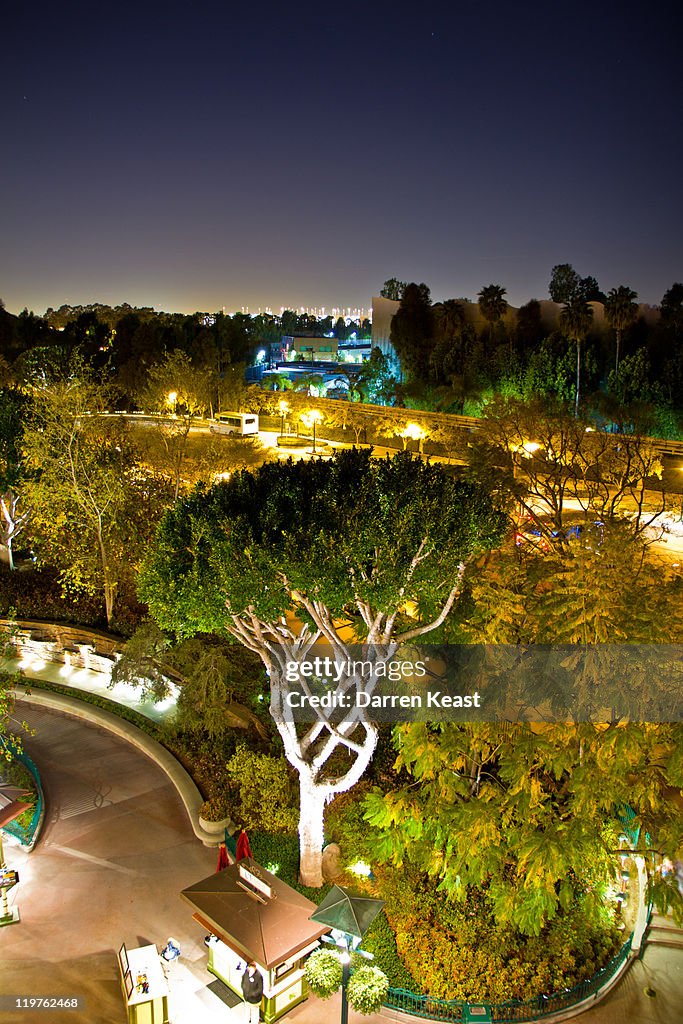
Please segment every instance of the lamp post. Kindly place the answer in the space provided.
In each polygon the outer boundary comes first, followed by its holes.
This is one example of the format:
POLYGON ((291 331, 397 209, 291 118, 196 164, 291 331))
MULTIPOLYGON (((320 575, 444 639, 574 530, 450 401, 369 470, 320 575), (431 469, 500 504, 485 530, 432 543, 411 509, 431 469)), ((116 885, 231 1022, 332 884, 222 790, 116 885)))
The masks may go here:
POLYGON ((340 950, 340 960, 342 967, 341 1006, 341 1024, 348 1024, 348 1005, 347 990, 350 974, 351 952, 356 952, 368 959, 372 959, 372 955, 360 950, 360 942, 371 924, 386 902, 380 899, 354 895, 347 888, 334 885, 326 897, 310 917, 310 920, 331 926, 332 937, 325 939, 340 950))
POLYGON ((281 429, 280 436, 284 436, 284 425, 285 417, 289 410, 289 404, 284 400, 280 400, 279 405, 279 409, 281 416, 281 429))
POLYGON ((176 405, 178 398, 178 393, 175 391, 170 391, 167 396, 167 403, 171 409, 172 415, 176 415, 176 405))
MULTIPOLYGON (((517 481, 517 469, 522 470, 522 459, 531 459, 533 456, 541 447, 540 443, 533 441, 527 441, 520 445, 511 445, 513 481, 517 481)), ((519 503, 518 518, 520 522, 523 517, 523 502, 520 494, 519 503)))
POLYGON ((403 442, 403 449, 406 450, 410 439, 417 441, 417 450, 418 454, 422 455, 422 445, 424 440, 428 435, 424 428, 420 425, 410 421, 399 434, 403 442))
POLYGON ((316 409, 309 410, 307 417, 307 426, 312 424, 313 430, 313 443, 312 454, 316 455, 316 431, 317 423, 321 421, 323 417, 322 413, 316 409))
POLYGON ((347 991, 350 974, 350 967, 351 957, 348 949, 340 953, 340 959, 342 966, 341 1008, 341 1014, 340 1018, 341 1024, 348 1024, 348 1004, 347 991))

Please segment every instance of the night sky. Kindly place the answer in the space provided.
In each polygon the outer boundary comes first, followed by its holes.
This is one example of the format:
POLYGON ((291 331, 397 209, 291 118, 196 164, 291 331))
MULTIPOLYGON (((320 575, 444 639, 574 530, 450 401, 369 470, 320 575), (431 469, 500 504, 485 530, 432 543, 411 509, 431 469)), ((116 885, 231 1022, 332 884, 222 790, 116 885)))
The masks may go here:
POLYGON ((310 306, 365 306, 389 276, 427 282, 434 298, 471 297, 489 282, 504 285, 513 304, 547 296, 550 269, 569 261, 581 275, 595 275, 603 289, 626 283, 653 304, 673 282, 683 280, 681 17, 670 3, 484 3, 476 2, 252 3, 43 3, 6 7, 2 18, 0 294, 11 312, 71 304, 128 302, 173 311, 310 306))

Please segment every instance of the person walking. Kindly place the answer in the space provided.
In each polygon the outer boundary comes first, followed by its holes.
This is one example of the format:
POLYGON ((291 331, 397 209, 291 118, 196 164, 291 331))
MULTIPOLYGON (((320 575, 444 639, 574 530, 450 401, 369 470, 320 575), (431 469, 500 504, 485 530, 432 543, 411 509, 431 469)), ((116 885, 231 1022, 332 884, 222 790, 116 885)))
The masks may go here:
POLYGON ((244 999, 247 1005, 249 1015, 247 1019, 247 1024, 258 1024, 260 1005, 263 994, 263 978, 253 961, 249 961, 246 965, 243 973, 241 985, 244 999))

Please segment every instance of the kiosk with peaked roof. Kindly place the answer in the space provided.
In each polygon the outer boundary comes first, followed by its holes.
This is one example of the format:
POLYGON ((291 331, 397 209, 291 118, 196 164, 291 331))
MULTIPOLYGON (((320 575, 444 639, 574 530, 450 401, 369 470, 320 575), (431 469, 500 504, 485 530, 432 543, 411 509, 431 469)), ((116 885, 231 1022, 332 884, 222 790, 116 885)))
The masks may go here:
POLYGON ((310 919, 316 905, 250 858, 246 859, 183 890, 180 895, 193 907, 193 918, 208 932, 207 943, 209 954, 207 969, 240 996, 242 971, 247 961, 254 960, 264 979, 263 1019, 270 1024, 307 997, 303 966, 304 959, 316 947, 321 936, 329 930, 328 926, 310 919))

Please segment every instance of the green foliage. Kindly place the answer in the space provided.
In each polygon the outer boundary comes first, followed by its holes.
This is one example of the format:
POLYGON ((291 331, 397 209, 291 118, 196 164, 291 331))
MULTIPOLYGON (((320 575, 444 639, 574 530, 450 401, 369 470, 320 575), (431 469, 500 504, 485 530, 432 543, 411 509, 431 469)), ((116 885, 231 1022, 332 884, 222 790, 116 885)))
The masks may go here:
POLYGON ((55 622, 71 622, 86 626, 101 627, 106 625, 104 604, 99 597, 83 593, 73 594, 65 593, 57 571, 47 566, 40 569, 9 573, 0 573, 0 616, 8 617, 12 608, 18 618, 47 620, 55 622))
MULTIPOLYGON (((310 898, 309 891, 299 885, 298 879, 299 869, 299 856, 298 839, 296 834, 273 833, 256 829, 248 831, 250 843, 256 861, 263 866, 270 870, 277 869, 274 873, 285 882, 301 891, 310 898)), ((322 898, 320 890, 315 890, 315 901, 319 902, 322 898)))
POLYGON ((391 862, 396 866, 413 865, 439 882, 439 888, 455 900, 463 900, 472 890, 486 885, 496 923, 536 937, 560 914, 568 899, 562 884, 571 883, 573 892, 587 889, 586 906, 600 907, 602 894, 614 875, 615 862, 605 835, 619 827, 617 809, 627 804, 634 810, 643 835, 647 832, 659 849, 673 857, 683 838, 683 826, 669 796, 670 788, 680 786, 676 753, 683 741, 681 724, 602 725, 466 725, 414 723, 396 728, 397 765, 405 768, 416 781, 387 793, 376 790, 365 798, 366 817, 375 837, 374 863, 391 862))
POLYGON ((425 623, 440 609, 445 582, 457 580, 461 562, 473 551, 497 542, 504 521, 486 494, 472 485, 447 478, 441 470, 405 455, 386 461, 372 460, 369 452, 355 449, 338 453, 329 463, 302 462, 265 465, 254 474, 240 473, 209 491, 199 490, 168 512, 141 577, 141 593, 161 625, 182 635, 221 630, 229 625, 226 602, 232 615, 241 615, 248 608, 266 622, 277 622, 295 603, 294 593, 324 604, 334 618, 353 613, 359 637, 364 630, 355 610, 361 605, 389 614, 410 598, 418 605, 425 623), (418 564, 412 565, 418 549, 423 554, 418 564))
POLYGON ((152 620, 142 624, 129 641, 112 671, 112 685, 122 682, 135 687, 141 687, 143 696, 159 701, 166 699, 171 692, 171 683, 179 687, 177 714, 179 726, 189 731, 206 732, 214 741, 230 730, 254 730, 262 739, 267 740, 266 712, 258 698, 263 696, 265 678, 261 664, 256 656, 239 645, 216 637, 191 638, 174 645, 152 620))
POLYGON ((284 759, 253 751, 243 745, 239 745, 227 764, 227 774, 238 796, 238 804, 233 810, 233 816, 247 829, 255 828, 272 833, 291 833, 296 830, 298 818, 298 807, 297 790, 290 775, 289 766, 284 759))
POLYGON ((475 552, 498 541, 506 520, 483 488, 449 478, 441 469, 404 454, 382 461, 372 459, 369 451, 354 449, 337 452, 329 463, 310 461, 265 464, 255 473, 241 472, 208 491, 201 487, 167 513, 140 577, 140 590, 158 624, 183 639, 201 633, 228 634, 260 657, 271 674, 271 698, 275 723, 290 761, 318 800, 299 806, 303 877, 313 884, 322 880, 320 869, 323 799, 354 785, 373 756, 374 727, 354 716, 343 729, 322 723, 328 738, 322 738, 318 722, 300 734, 280 711, 285 694, 284 662, 298 656, 302 646, 324 637, 339 652, 358 640, 382 645, 407 641, 436 629, 447 616, 461 584, 463 563, 475 552), (353 750, 353 756, 336 756, 340 745, 353 750), (315 842, 307 841, 315 819, 315 842))
POLYGON ((408 380, 420 380, 425 382, 428 378, 431 352, 434 346, 434 316, 429 300, 429 290, 412 282, 404 287, 399 308, 392 318, 390 332, 391 340, 401 365, 402 372, 408 380))
POLYGON ((358 784, 353 791, 340 794, 326 810, 325 817, 325 836, 327 841, 337 843, 340 847, 344 864, 348 866, 360 860, 366 862, 371 859, 372 845, 373 841, 364 818, 362 798, 370 789, 370 783, 365 781, 358 784))
POLYGON ((21 462, 20 441, 22 429, 22 419, 26 409, 27 399, 23 393, 13 388, 1 388, 0 393, 0 491, 17 486, 21 477, 21 462))
POLYGON ((553 266, 551 274, 551 279, 549 285, 549 294, 552 301, 560 303, 568 303, 576 295, 580 288, 580 277, 571 264, 561 264, 553 266))
MULTIPOLYGON (((573 893, 569 905, 536 937, 526 937, 515 928, 496 926, 492 901, 485 889, 471 889, 464 900, 454 902, 435 890, 432 883, 408 868, 400 872, 382 870, 378 872, 378 892, 386 901, 386 914, 394 934, 398 955, 410 977, 420 981, 399 986, 445 999, 488 999, 492 1001, 522 1000, 570 987, 591 976, 617 952, 624 938, 604 912, 595 920, 585 897, 573 893)), ((397 988, 391 964, 378 963, 389 974, 392 986, 397 988)), ((374 952, 371 929, 363 947, 374 952)))
POLYGON ((483 287, 478 294, 479 306, 482 314, 489 323, 494 326, 500 322, 504 316, 508 308, 508 302, 504 297, 506 293, 506 289, 501 286, 493 284, 483 287))
POLYGON ((305 964, 305 979, 311 991, 320 999, 328 999, 340 988, 342 980, 342 966, 340 962, 339 955, 331 950, 323 949, 318 949, 309 956, 305 964))
POLYGON ((401 301, 407 284, 395 278, 390 278, 385 281, 380 293, 381 297, 395 301, 401 301))
POLYGON ((382 970, 375 965, 363 964, 354 970, 349 980, 347 990, 349 1005, 358 1012, 364 1015, 368 1015, 379 1012, 383 1001, 387 996, 389 988, 389 980, 382 970))
POLYGON ((35 807, 38 799, 38 794, 36 781, 31 771, 18 759, 9 761, 0 759, 0 781, 15 786, 23 791, 19 799, 30 806, 17 817, 14 821, 19 827, 26 831, 30 826, 35 811, 35 807))
POLYGON ((31 413, 25 424, 22 451, 27 477, 24 487, 26 503, 32 507, 31 537, 42 562, 60 566, 63 583, 74 591, 103 594, 108 624, 114 621, 118 591, 134 577, 136 563, 169 496, 161 481, 143 467, 122 423, 99 416, 112 396, 109 389, 100 385, 86 367, 76 366, 77 376, 70 376, 49 385, 42 383, 32 389, 31 413))
POLYGON ((390 987, 404 989, 418 993, 422 992, 422 988, 416 981, 399 956, 396 944, 396 938, 384 912, 381 912, 374 920, 363 939, 362 948, 374 956, 374 962, 388 978, 390 987))
POLYGON ((199 815, 205 820, 211 822, 218 822, 222 821, 230 816, 230 809, 225 799, 216 797, 204 801, 199 810, 199 815))

